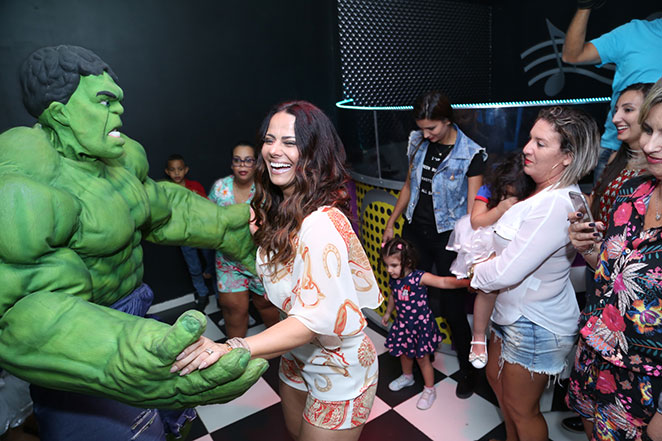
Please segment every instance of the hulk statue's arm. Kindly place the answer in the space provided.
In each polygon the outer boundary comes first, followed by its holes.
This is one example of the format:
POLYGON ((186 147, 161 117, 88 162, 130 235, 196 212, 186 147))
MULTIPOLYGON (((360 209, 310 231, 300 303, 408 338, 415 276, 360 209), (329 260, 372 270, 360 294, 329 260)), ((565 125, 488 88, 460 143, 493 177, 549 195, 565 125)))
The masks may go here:
POLYGON ((147 161, 143 146, 122 134, 125 141, 124 147, 126 154, 122 159, 123 166, 133 171, 143 184, 148 196, 151 212, 150 219, 143 229, 145 239, 155 243, 167 245, 186 245, 194 247, 215 249, 241 263, 254 274, 256 250, 248 225, 250 216, 248 204, 241 204, 225 207, 221 207, 182 186, 169 182, 156 182, 147 176, 147 161))
POLYGON ((221 359, 221 367, 214 372, 194 374, 194 378, 180 377, 169 372, 175 356, 203 332, 206 321, 199 312, 186 312, 173 326, 119 312, 87 301, 93 296, 90 272, 79 255, 68 246, 70 239, 79 226, 79 202, 69 194, 48 185, 58 173, 58 155, 32 129, 20 128, 24 131, 11 130, 0 136, 0 281, 0 366, 17 376, 37 385, 110 397, 137 406, 172 408, 225 402, 241 394, 256 381, 266 368, 264 360, 248 360, 248 355, 239 351, 221 359), (21 145, 20 149, 12 149, 12 145, 21 145))

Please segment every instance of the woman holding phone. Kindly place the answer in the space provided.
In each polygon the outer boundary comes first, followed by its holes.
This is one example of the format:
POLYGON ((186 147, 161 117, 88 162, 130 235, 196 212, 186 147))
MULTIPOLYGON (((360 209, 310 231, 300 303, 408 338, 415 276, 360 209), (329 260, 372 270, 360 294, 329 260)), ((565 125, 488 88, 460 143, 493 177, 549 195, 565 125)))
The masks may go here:
POLYGON ((660 403, 658 397, 662 390, 662 256, 659 251, 662 247, 662 125, 662 82, 658 82, 648 93, 641 107, 639 119, 642 132, 639 140, 645 161, 647 173, 627 181, 621 186, 609 215, 607 228, 601 221, 594 224, 604 233, 604 240, 594 233, 592 224, 574 212, 570 214, 569 236, 576 249, 583 254, 588 265, 595 269, 596 288, 587 294, 587 303, 580 316, 580 336, 567 396, 568 406, 582 416, 585 430, 589 438, 599 440, 639 439, 643 440, 660 439, 660 403))
POLYGON ((566 364, 566 358, 575 341, 579 311, 573 287, 569 277, 575 254, 567 234, 567 210, 573 210, 569 191, 580 192, 577 182, 596 166, 599 143, 599 132, 596 122, 584 112, 570 107, 554 107, 541 110, 530 133, 530 139, 524 148, 524 171, 536 184, 532 195, 510 208, 494 225, 496 258, 475 265, 471 286, 484 292, 499 291, 492 317, 492 335, 488 348, 487 378, 497 397, 505 422, 508 439, 543 441, 548 439, 547 425, 539 409, 540 398, 550 380, 562 372, 566 364))

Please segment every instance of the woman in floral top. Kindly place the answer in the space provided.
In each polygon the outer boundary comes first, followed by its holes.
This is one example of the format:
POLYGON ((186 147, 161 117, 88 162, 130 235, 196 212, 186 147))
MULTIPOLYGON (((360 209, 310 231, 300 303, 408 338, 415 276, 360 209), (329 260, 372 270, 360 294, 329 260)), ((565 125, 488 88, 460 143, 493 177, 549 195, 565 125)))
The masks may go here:
MULTIPOLYGON (((589 223, 579 221, 578 213, 570 213, 570 237, 573 244, 584 256, 588 264, 595 268, 596 290, 588 295, 587 304, 580 317, 580 338, 567 398, 569 406, 582 416, 587 435, 595 440, 658 439, 660 429, 646 428, 658 409, 658 396, 662 390, 662 187, 662 84, 658 83, 648 95, 641 108, 640 121, 643 127, 640 142, 646 161, 645 167, 650 174, 629 180, 621 187, 609 215, 608 226, 602 240, 589 223)), ((601 230, 606 230, 602 221, 594 225, 601 230)))

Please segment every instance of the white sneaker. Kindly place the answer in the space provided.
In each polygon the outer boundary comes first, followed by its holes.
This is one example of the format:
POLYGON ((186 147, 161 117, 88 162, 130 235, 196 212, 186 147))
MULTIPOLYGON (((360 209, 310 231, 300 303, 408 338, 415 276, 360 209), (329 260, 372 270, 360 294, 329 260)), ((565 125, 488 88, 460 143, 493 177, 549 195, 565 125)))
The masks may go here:
POLYGON ((430 389, 424 387, 423 391, 417 402, 417 408, 421 410, 426 410, 430 408, 433 404, 436 399, 436 391, 434 388, 430 389))
POLYGON ((415 383, 413 376, 411 376, 408 378, 403 374, 397 378, 391 382, 390 382, 388 386, 391 391, 398 391, 406 387, 414 385, 415 383))

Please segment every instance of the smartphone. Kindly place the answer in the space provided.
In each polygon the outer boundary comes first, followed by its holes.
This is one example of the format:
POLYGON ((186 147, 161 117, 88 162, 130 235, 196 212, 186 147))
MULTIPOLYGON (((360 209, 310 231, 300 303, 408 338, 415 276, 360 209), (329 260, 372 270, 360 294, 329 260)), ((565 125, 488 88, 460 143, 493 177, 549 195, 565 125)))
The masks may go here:
MULTIPOLYGON (((584 214, 583 221, 594 223, 594 219, 591 213, 589 205, 584 195, 580 192, 570 191, 569 196, 573 205, 575 211, 580 212, 584 214)), ((598 231, 596 227, 592 227, 594 232, 600 234, 600 238, 603 235, 598 231)))

